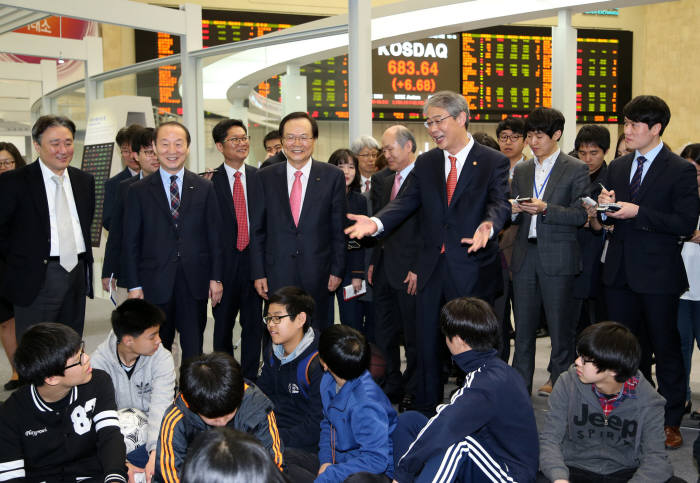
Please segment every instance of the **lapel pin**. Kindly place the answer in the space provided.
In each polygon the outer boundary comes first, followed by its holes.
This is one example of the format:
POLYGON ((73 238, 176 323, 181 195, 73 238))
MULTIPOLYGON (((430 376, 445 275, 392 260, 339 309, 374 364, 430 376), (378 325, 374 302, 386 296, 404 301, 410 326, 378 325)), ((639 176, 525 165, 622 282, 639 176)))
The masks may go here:
POLYGON ((316 177, 318 178, 315 178, 316 183, 317 182, 320 182, 320 178, 316 177))
POLYGON ((475 166, 477 166, 477 161, 474 161, 473 164, 475 166))

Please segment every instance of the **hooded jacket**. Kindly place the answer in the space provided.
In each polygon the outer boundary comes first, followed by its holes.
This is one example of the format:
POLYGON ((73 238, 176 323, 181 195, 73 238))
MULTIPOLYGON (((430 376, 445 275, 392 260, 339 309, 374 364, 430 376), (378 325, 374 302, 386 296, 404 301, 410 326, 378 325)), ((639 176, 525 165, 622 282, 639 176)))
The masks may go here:
POLYGON ((639 371, 636 376, 640 380, 635 390, 635 396, 626 398, 605 418, 599 401, 590 384, 581 382, 576 373, 576 367, 572 366, 557 381, 549 398, 549 411, 546 416, 546 421, 540 433, 540 469, 549 480, 569 479, 568 465, 600 474, 608 474, 625 469, 638 468, 631 482, 666 482, 674 473, 667 457, 664 444, 664 398, 655 391, 639 371))
POLYGON ((101 343, 91 357, 91 363, 93 367, 107 372, 110 376, 114 387, 117 409, 136 408, 144 412, 148 416, 146 449, 149 453, 155 450, 161 423, 165 410, 173 401, 174 396, 175 376, 174 364, 172 354, 161 345, 152 356, 140 356, 136 362, 130 378, 122 367, 117 355, 117 338, 112 330, 106 340, 101 343))

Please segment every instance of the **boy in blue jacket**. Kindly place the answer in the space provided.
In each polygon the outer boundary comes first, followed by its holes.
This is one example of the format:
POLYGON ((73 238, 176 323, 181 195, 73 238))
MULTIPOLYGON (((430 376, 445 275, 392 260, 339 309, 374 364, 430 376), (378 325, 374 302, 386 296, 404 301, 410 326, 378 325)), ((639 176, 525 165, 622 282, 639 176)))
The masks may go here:
POLYGON ((394 469, 391 435, 397 424, 397 413, 382 390, 373 380, 368 370, 371 355, 369 345, 364 336, 353 328, 342 325, 334 325, 324 330, 319 341, 320 362, 326 372, 321 379, 321 398, 323 406, 319 451, 320 468, 315 483, 352 481, 375 482, 388 482, 393 475, 394 469))
POLYGON ((522 377, 498 357, 499 323, 488 304, 476 298, 458 298, 447 303, 441 310, 441 329, 454 361, 466 374, 463 387, 454 393, 449 403, 438 406, 436 415, 430 419, 398 462, 394 478, 399 483, 414 482, 502 482, 510 481, 529 482, 534 481, 538 467, 538 437, 532 405, 522 377))

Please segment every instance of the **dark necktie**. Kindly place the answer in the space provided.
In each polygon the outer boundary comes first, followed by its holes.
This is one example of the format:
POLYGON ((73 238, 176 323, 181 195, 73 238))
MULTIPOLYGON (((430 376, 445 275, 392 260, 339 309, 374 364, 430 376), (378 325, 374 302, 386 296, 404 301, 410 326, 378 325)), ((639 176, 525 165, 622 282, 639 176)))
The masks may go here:
POLYGON ((176 220, 179 218, 180 198, 177 182, 177 175, 173 175, 169 178, 171 179, 170 188, 170 196, 171 198, 170 202, 170 206, 171 214, 174 220, 176 220))
POLYGON ((242 183, 240 179, 241 173, 237 171, 234 175, 233 198, 234 207, 238 226, 236 247, 239 251, 243 251, 248 246, 249 240, 245 195, 242 183))
POLYGON ((632 202, 636 201, 638 195, 642 180, 643 166, 646 160, 645 156, 638 156, 637 161, 638 165, 630 183, 630 198, 632 202))

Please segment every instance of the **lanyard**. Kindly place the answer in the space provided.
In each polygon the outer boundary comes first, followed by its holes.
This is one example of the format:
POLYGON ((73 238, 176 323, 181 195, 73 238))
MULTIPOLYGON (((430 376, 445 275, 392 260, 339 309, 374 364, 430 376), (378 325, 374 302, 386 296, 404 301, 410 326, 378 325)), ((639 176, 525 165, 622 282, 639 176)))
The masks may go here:
POLYGON ((541 199, 541 194, 544 194, 543 193, 548 181, 554 166, 553 164, 539 190, 537 189, 536 180, 536 174, 533 180, 533 193, 535 194, 535 198, 540 199, 541 199))

